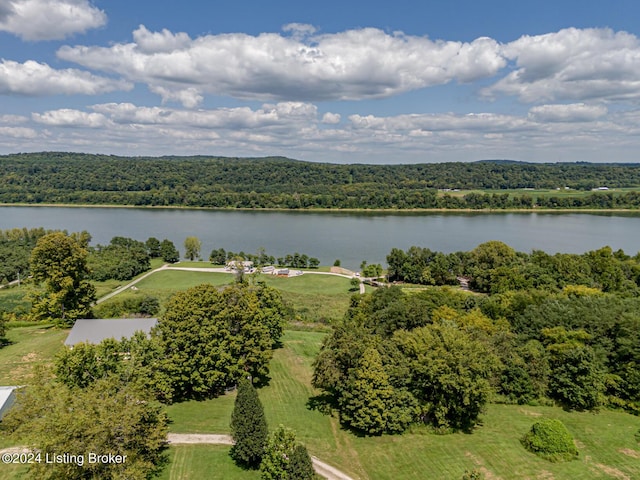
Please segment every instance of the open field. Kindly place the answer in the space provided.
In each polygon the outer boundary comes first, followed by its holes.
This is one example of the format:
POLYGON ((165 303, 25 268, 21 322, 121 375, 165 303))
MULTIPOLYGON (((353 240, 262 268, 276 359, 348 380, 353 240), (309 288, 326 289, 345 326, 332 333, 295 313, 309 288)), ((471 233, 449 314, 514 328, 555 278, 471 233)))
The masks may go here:
MULTIPOLYGON (((309 322, 329 322, 334 319, 341 318, 347 310, 352 293, 349 279, 333 275, 320 275, 307 273, 297 277, 283 278, 270 275, 259 275, 257 279, 280 290, 285 301, 292 305, 298 320, 309 322)), ((208 283, 218 286, 229 284, 235 280, 232 273, 220 273, 187 271, 166 269, 149 276, 136 284, 137 289, 136 294, 149 294, 158 297, 163 304, 174 292, 192 287, 204 283, 208 283)), ((182 263, 178 266, 189 266, 182 263)), ((200 263, 201 268, 207 266, 200 263)))
POLYGON ((0 348, 0 385, 16 385, 27 384, 31 375, 31 370, 34 365, 51 363, 55 354, 62 346, 70 330, 61 330, 50 327, 35 326, 31 327, 9 328, 6 337, 9 342, 7 346, 0 348))
POLYGON ((635 192, 640 191, 639 187, 628 187, 624 188, 614 188, 604 191, 581 190, 567 189, 569 190, 562 189, 558 190, 554 189, 529 189, 525 188, 517 189, 484 189, 462 190, 451 190, 447 191, 443 190, 438 190, 438 196, 442 198, 445 194, 454 197, 462 197, 470 193, 481 194, 508 194, 512 197, 526 194, 533 197, 549 197, 553 196, 570 197, 584 197, 596 193, 611 193, 615 195, 631 192, 635 192))

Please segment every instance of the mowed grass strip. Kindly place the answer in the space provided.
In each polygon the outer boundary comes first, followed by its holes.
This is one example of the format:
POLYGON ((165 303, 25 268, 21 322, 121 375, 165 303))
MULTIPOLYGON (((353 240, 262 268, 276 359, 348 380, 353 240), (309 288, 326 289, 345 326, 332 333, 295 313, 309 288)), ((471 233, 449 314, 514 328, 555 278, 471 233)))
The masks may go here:
POLYGON ((205 433, 230 434, 230 420, 236 396, 235 391, 214 399, 201 401, 188 401, 172 404, 167 407, 167 412, 171 422, 169 429, 174 433, 205 433))
POLYGON ((229 456, 229 446, 219 445, 174 445, 169 448, 169 463, 158 478, 162 480, 198 480, 202 479, 215 480, 246 480, 259 479, 260 475, 258 471, 245 470, 237 466, 229 456))
POLYGON ((33 366, 52 363, 55 355, 63 346, 64 341, 69 333, 68 329, 61 330, 51 327, 33 326, 35 327, 21 327, 11 328, 7 330, 6 338, 10 344, 0 348, 0 385, 19 385, 28 384, 31 377, 33 366))

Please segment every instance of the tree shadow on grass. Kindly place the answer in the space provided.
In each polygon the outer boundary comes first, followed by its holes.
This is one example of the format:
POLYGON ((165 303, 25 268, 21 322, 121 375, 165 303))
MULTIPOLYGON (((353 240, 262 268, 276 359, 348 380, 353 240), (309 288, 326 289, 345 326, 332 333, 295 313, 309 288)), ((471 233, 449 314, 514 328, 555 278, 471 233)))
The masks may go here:
POLYGON ((331 395, 325 393, 309 397, 309 398, 306 404, 307 410, 315 410, 320 412, 326 415, 332 415, 333 411, 337 409, 337 404, 335 400, 331 395))

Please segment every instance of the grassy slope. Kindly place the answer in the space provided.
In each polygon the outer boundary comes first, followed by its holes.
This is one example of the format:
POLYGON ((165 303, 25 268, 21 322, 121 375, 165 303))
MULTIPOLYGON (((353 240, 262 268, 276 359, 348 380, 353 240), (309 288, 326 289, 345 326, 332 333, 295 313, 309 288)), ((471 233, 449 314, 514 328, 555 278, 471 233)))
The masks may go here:
POLYGON ((170 462, 159 477, 160 480, 205 479, 218 480, 248 480, 260 478, 259 472, 243 470, 236 465, 229 456, 229 446, 199 445, 181 445, 171 447, 169 451, 170 462))
POLYGON ((0 385, 19 385, 29 383, 31 372, 31 367, 37 364, 44 364, 51 363, 55 354, 62 346, 70 330, 59 330, 52 327, 21 327, 8 329, 6 337, 10 344, 0 349, 0 385))

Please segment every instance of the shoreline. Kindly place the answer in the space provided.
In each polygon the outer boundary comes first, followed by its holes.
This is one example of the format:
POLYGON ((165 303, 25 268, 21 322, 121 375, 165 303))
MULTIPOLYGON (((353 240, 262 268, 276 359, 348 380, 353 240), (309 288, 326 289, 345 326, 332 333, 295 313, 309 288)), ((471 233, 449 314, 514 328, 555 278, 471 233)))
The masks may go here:
POLYGON ((150 205, 126 205, 104 204, 33 203, 0 203, 0 207, 26 207, 83 208, 107 208, 142 209, 195 210, 239 212, 280 212, 303 213, 384 213, 394 214, 413 213, 483 213, 487 214, 506 213, 636 213, 640 214, 640 208, 635 209, 627 208, 613 209, 581 208, 517 208, 495 209, 472 209, 434 208, 388 209, 374 208, 370 209, 364 208, 308 208, 304 209, 276 208, 252 208, 240 207, 236 208, 220 207, 204 207, 177 205, 170 206, 150 205))

